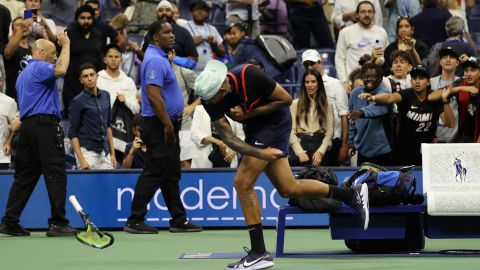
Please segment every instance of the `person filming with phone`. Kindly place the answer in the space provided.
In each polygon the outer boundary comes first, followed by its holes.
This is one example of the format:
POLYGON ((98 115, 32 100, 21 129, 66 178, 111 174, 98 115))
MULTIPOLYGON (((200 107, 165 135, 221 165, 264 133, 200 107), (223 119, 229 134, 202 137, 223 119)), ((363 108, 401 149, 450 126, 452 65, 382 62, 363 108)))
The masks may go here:
POLYGON ((127 155, 123 158, 122 168, 127 169, 136 169, 144 167, 145 154, 147 150, 146 144, 142 141, 140 132, 142 119, 140 114, 136 114, 133 119, 133 126, 134 140, 126 145, 124 153, 127 155))

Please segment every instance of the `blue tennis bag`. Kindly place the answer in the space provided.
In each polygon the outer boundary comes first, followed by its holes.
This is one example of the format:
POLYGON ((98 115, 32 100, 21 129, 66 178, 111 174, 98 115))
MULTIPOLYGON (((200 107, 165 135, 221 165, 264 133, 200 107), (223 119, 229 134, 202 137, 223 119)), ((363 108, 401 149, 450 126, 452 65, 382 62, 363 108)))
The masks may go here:
POLYGON ((423 203, 423 196, 419 194, 415 194, 416 188, 416 179, 413 174, 413 166, 404 167, 397 171, 390 171, 378 165, 370 163, 362 163, 360 169, 350 177, 344 180, 343 185, 347 187, 351 187, 365 183, 369 186, 369 203, 373 206, 380 206, 404 204, 416 204, 423 203))

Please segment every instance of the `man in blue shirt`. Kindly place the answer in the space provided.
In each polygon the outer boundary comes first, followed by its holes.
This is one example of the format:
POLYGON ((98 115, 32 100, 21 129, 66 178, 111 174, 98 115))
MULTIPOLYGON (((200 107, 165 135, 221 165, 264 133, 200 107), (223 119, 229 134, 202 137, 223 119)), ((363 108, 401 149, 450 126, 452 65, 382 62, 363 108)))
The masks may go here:
POLYGON ((70 108, 70 124, 69 135, 71 139, 71 143, 77 159, 77 165, 82 169, 110 169, 115 168, 116 164, 115 151, 113 144, 113 139, 111 125, 111 115, 110 96, 108 92, 97 88, 97 82, 98 76, 94 64, 87 63, 80 66, 80 81, 84 88, 81 93, 73 99, 70 108))
POLYGON ((43 173, 51 205, 51 217, 48 221, 49 225, 47 236, 64 236, 75 235, 76 231, 68 225, 69 221, 65 217, 66 183, 65 156, 63 131, 59 125, 60 115, 60 105, 58 91, 56 85, 56 78, 64 76, 69 65, 70 41, 66 34, 58 33, 58 41, 62 49, 57 61, 55 45, 50 41, 43 39, 36 40, 32 47, 32 58, 27 66, 19 76, 16 85, 20 115, 22 123, 19 130, 19 140, 17 144, 17 154, 16 167, 13 184, 10 190, 5 215, 0 226, 0 233, 15 236, 30 236, 29 232, 19 225, 19 218, 31 195, 41 174, 43 173))
POLYGON ((370 162, 381 165, 393 165, 391 155, 392 151, 389 140, 391 139, 392 127, 384 125, 390 116, 390 109, 385 105, 381 105, 359 98, 360 93, 369 93, 373 95, 384 93, 388 93, 382 83, 382 70, 379 66, 372 63, 368 63, 363 65, 361 74, 364 85, 356 88, 352 91, 349 101, 349 113, 348 118, 350 119, 349 132, 349 149, 350 155, 354 155, 358 150, 358 158, 357 163, 370 162))
POLYGON ((172 31, 172 26, 167 21, 155 21, 150 27, 148 34, 151 42, 145 53, 141 69, 142 109, 143 122, 141 129, 141 138, 146 147, 144 170, 138 179, 131 208, 131 214, 123 230, 132 233, 158 233, 157 229, 149 226, 144 223, 145 216, 147 212, 147 205, 159 187, 160 188, 171 217, 170 226, 170 232, 192 232, 201 231, 202 228, 191 223, 187 220, 185 211, 180 196, 179 182, 181 174, 180 169, 180 150, 178 133, 180 129, 183 111, 184 101, 169 59, 175 43, 175 37, 172 31))

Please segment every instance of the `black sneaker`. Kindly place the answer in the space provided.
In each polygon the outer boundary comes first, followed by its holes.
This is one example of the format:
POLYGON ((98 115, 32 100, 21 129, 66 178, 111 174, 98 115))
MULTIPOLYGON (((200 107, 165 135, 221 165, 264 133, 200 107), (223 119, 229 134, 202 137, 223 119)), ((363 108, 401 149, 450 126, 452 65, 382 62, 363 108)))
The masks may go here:
POLYGON ((262 254, 257 254, 250 251, 246 248, 244 248, 247 253, 247 255, 237 262, 233 263, 227 265, 227 269, 247 269, 249 270, 266 269, 274 266, 273 258, 269 252, 266 252, 262 254))
POLYGON ((75 236, 78 231, 70 226, 71 225, 64 225, 62 226, 53 224, 49 224, 49 227, 47 232, 46 233, 47 236, 49 237, 68 236, 75 236))
POLYGON ((30 236, 30 232, 24 229, 21 225, 17 224, 13 225, 7 225, 6 223, 2 223, 0 226, 0 233, 12 236, 30 236))
POLYGON ((174 222, 170 221, 170 226, 169 231, 174 233, 179 232, 199 232, 203 230, 203 228, 192 223, 187 220, 185 222, 181 223, 172 223, 174 222))
POLYGON ((128 221, 126 225, 123 229, 126 232, 136 234, 158 234, 158 229, 147 225, 143 222, 145 221, 128 221))
POLYGON ((369 206, 368 191, 368 187, 366 183, 361 184, 363 185, 358 185, 354 187, 353 186, 354 192, 354 197, 351 202, 348 203, 359 215, 360 220, 364 230, 367 230, 369 223, 369 206))

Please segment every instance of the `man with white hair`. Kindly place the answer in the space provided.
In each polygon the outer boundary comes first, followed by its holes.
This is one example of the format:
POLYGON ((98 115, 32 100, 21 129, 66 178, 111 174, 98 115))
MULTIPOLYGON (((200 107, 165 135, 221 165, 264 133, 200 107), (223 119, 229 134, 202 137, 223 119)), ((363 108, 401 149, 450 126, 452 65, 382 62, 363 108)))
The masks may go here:
POLYGON ((326 74, 323 68, 323 62, 318 51, 313 49, 308 49, 302 55, 302 60, 305 70, 314 69, 322 75, 323 83, 326 91, 328 102, 333 106, 334 116, 334 134, 332 142, 332 146, 328 153, 329 158, 328 162, 330 166, 338 166, 345 161, 348 155, 348 121, 347 117, 348 113, 348 98, 345 90, 341 82, 337 79, 331 77, 326 74))
POLYGON ((264 171, 282 197, 324 197, 335 198, 351 205, 359 214, 363 230, 367 229, 369 216, 368 211, 368 189, 366 185, 358 186, 353 189, 341 188, 335 185, 328 185, 319 181, 305 179, 297 180, 293 177, 288 160, 288 146, 292 125, 292 119, 289 108, 293 98, 284 88, 266 75, 263 71, 251 65, 240 65, 232 69, 227 73, 227 68, 221 61, 211 60, 207 64, 204 70, 197 78, 195 85, 195 92, 202 99, 202 103, 223 142, 230 148, 243 155, 235 176, 234 185, 240 201, 249 233, 251 244, 251 248, 246 256, 237 262, 227 265, 228 269, 264 269, 274 266, 273 260, 265 246, 261 221, 261 209, 254 189, 254 185, 260 173, 264 171), (244 141, 235 136, 226 116, 244 124, 244 130, 246 137, 244 141))

